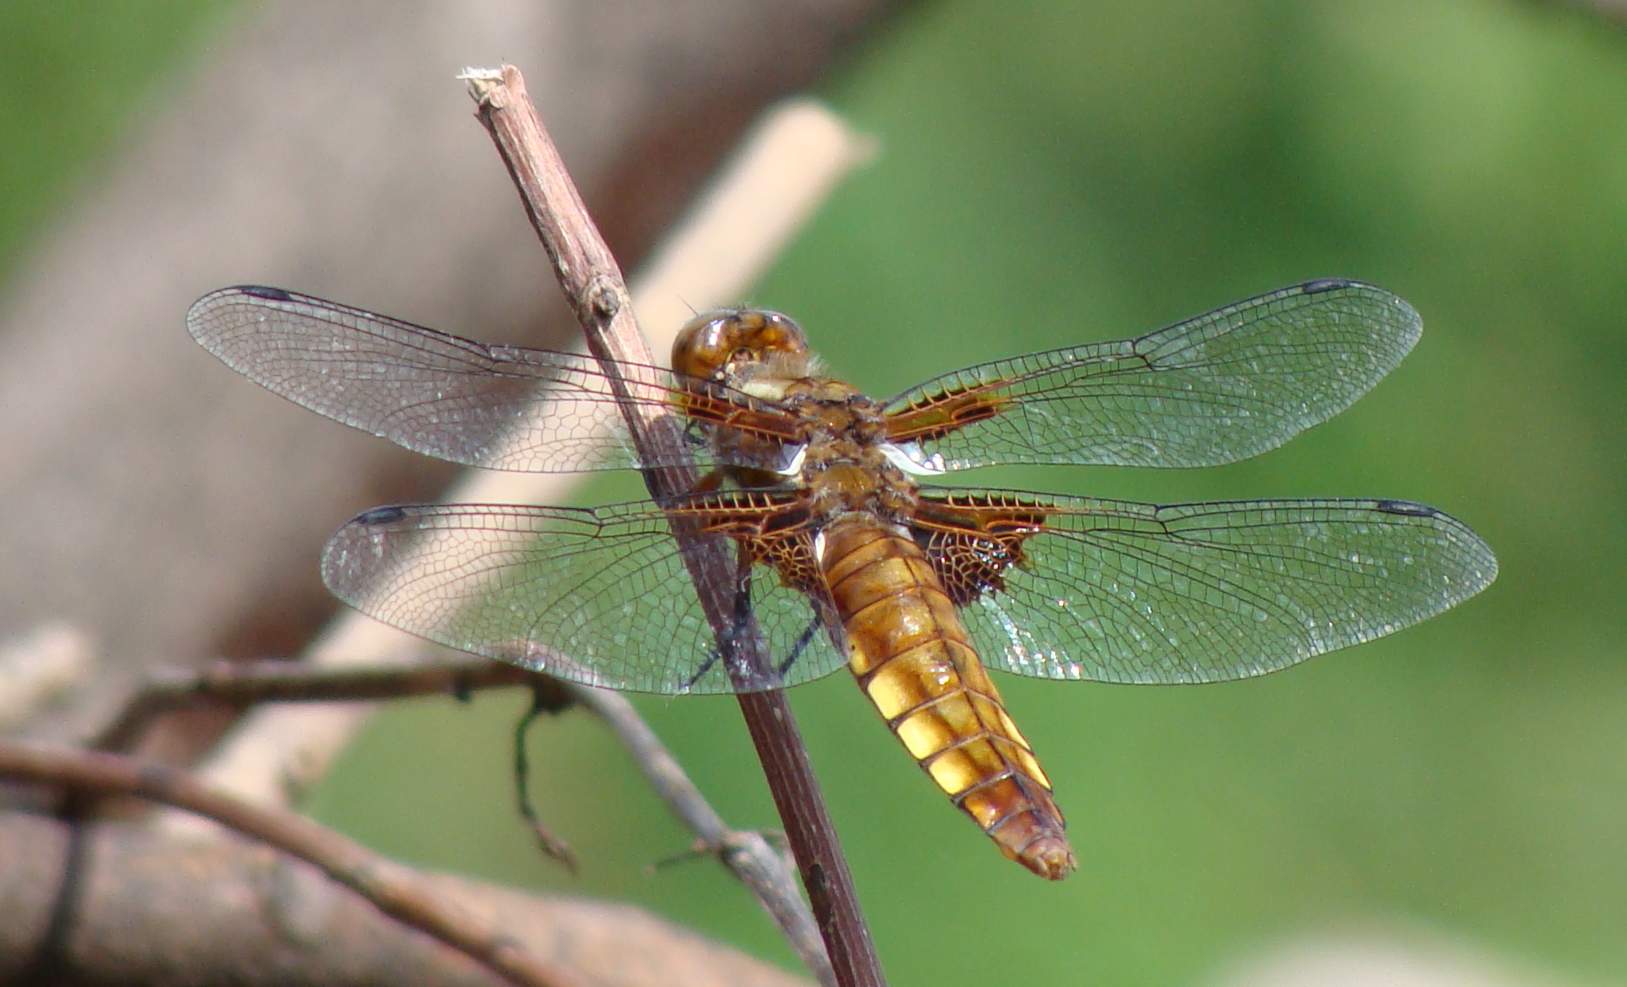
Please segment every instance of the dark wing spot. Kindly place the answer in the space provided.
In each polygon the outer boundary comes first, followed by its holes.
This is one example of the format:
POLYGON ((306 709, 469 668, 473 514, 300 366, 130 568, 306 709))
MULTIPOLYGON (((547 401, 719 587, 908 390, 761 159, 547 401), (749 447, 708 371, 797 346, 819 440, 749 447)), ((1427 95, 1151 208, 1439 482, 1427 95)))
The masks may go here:
POLYGON ((273 301, 284 302, 293 301, 292 296, 285 290, 273 287, 254 285, 239 286, 237 290, 244 294, 273 301))
POLYGON ((391 523, 401 520, 406 516, 406 512, 401 508, 396 506, 384 506, 370 509, 362 512, 353 519, 351 523, 364 526, 391 523))
POLYGON ((1304 294, 1311 295, 1349 287, 1353 283, 1347 279, 1339 278, 1323 278, 1305 282, 1301 287, 1304 294))
POLYGON ((1440 512, 1430 506, 1414 502, 1398 500, 1381 500, 1375 505, 1377 510, 1391 514, 1421 517, 1437 517, 1440 512))

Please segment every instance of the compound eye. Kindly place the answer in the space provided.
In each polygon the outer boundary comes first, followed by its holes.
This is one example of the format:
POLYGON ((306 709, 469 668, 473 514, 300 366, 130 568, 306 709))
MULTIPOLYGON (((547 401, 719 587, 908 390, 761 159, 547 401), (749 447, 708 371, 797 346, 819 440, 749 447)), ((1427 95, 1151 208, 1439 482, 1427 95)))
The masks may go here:
POLYGON ((728 363, 734 347, 731 326, 734 320, 734 312, 707 312, 695 317, 685 324, 676 337, 672 349, 671 366, 674 371, 693 377, 709 379, 728 363))
POLYGON ((761 326, 754 335, 751 347, 762 353, 806 354, 808 350, 806 334, 799 324, 784 314, 771 311, 757 313, 762 319, 761 326))
POLYGON ((710 380, 729 369, 739 369, 739 364, 761 361, 774 354, 807 354, 806 335, 798 324, 783 314, 771 311, 742 309, 707 312, 692 318, 675 338, 671 367, 682 374, 710 380))

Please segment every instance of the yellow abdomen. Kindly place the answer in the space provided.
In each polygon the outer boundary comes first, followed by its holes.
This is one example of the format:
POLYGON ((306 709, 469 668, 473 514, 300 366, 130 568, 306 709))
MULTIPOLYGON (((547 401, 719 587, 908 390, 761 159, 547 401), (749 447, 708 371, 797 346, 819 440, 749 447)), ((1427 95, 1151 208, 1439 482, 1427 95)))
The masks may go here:
POLYGON ((850 668, 860 685, 900 741, 940 788, 994 840, 1003 853, 1044 877, 1060 880, 1075 868, 1075 858, 1064 834, 1064 820, 1051 797, 1050 784, 1027 742, 1008 715, 955 610, 919 545, 875 519, 853 518, 840 520, 825 530, 821 566, 848 638, 850 668))

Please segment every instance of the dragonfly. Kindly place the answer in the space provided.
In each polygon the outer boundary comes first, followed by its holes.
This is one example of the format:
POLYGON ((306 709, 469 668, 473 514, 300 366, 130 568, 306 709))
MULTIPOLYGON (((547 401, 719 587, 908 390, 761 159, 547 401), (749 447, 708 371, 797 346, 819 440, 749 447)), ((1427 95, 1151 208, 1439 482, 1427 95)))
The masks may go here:
POLYGON ((267 286, 227 287, 201 297, 186 316, 193 338, 233 369, 305 408, 430 456, 487 469, 551 472, 699 467, 699 479, 673 495, 590 508, 493 504, 415 504, 371 508, 341 526, 322 552, 322 576, 334 595, 368 615, 433 641, 592 686, 657 694, 711 694, 787 688, 847 667, 886 725, 935 785, 1009 857, 1044 878, 1063 879, 1077 864, 1049 779, 988 671, 1057 680, 1160 684, 1217 682, 1261 675, 1405 628, 1466 600, 1494 581, 1498 563, 1490 547, 1462 522, 1431 506, 1400 499, 1263 499, 1163 504, 943 484, 954 470, 1012 464, 1210 467, 1262 454, 1350 406, 1396 366, 1420 338, 1421 318, 1402 298, 1362 281, 1322 278, 1262 294, 1134 338, 1070 346, 952 370, 880 401, 825 373, 800 325, 779 312, 736 308, 699 314, 676 337, 670 367, 597 360, 579 353, 483 344, 349 306, 267 286), (677 530, 730 548, 738 617, 718 634, 696 599, 677 530), (680 429, 671 451, 639 451, 623 421, 627 407, 680 429), (729 660, 748 634, 773 660, 753 665, 729 660))

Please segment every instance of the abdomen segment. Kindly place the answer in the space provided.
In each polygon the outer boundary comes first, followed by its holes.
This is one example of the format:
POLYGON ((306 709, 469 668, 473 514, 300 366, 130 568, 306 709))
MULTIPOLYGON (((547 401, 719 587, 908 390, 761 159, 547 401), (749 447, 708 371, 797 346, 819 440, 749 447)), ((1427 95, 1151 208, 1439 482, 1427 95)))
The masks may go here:
POLYGON ((1050 783, 1026 741, 1006 711, 997 690, 974 651, 956 611, 915 541, 875 520, 843 520, 827 529, 820 564, 848 637, 850 669, 887 724, 935 783, 993 839, 1003 853, 1045 878, 1061 879, 1076 867, 1062 815, 1051 797, 1050 783))

